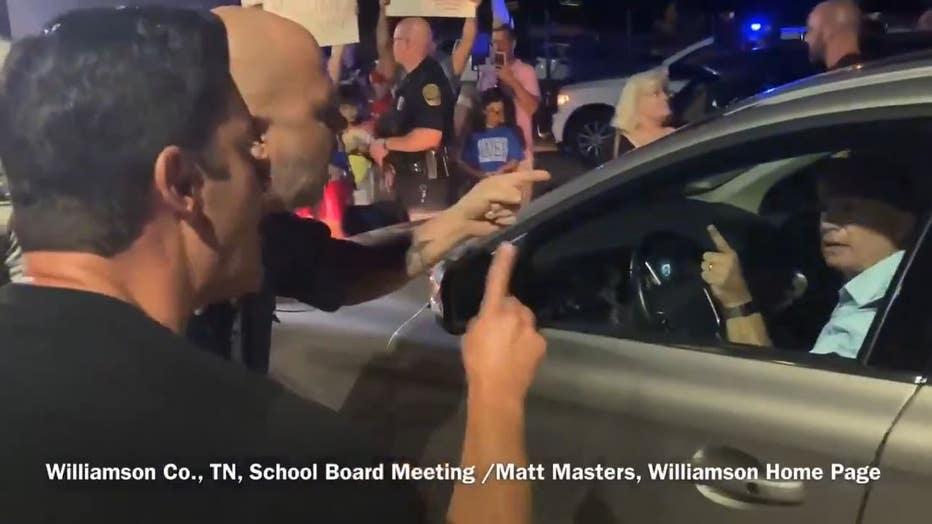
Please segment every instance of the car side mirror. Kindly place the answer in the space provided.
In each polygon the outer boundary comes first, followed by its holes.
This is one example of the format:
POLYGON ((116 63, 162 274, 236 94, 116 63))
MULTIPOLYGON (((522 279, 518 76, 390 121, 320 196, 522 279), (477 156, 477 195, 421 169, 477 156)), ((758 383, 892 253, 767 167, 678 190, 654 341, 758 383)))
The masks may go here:
POLYGON ((458 335, 465 333, 469 321, 478 314, 484 291, 486 275, 491 262, 491 255, 483 251, 474 251, 458 260, 445 262, 435 267, 431 274, 432 295, 430 302, 431 309, 436 315, 442 327, 451 334, 458 335))

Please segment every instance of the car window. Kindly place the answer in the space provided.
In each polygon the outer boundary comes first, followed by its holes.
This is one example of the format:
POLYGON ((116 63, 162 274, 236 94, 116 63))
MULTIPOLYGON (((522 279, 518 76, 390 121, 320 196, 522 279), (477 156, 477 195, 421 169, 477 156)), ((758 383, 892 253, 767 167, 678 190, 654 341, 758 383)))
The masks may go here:
POLYGON ((873 349, 867 357, 872 366, 893 371, 912 372, 926 376, 932 371, 932 361, 928 352, 921 349, 932 347, 932 295, 928 291, 932 286, 932 224, 927 220, 923 226, 918 246, 911 259, 907 261, 909 269, 893 300, 879 314, 885 318, 883 330, 871 334, 877 338, 873 349))
POLYGON ((761 347, 808 359, 835 359, 855 365, 866 358, 862 348, 892 285, 900 276, 901 261, 910 255, 914 238, 928 210, 912 197, 926 192, 924 178, 916 176, 928 162, 926 153, 907 148, 919 134, 932 138, 924 120, 822 128, 747 143, 726 151, 715 151, 631 180, 612 194, 604 194, 528 235, 519 295, 533 307, 542 326, 697 348, 761 347), (713 224, 725 242, 706 229, 713 224), (915 191, 902 191, 908 180, 915 191), (739 271, 720 271, 729 264, 739 271))
POLYGON ((701 119, 704 115, 770 89, 816 74, 818 70, 809 62, 807 49, 803 43, 784 42, 779 45, 750 51, 726 53, 711 58, 704 63, 709 70, 704 76, 694 73, 680 75, 690 79, 685 88, 675 95, 671 103, 680 123, 688 123, 701 119))

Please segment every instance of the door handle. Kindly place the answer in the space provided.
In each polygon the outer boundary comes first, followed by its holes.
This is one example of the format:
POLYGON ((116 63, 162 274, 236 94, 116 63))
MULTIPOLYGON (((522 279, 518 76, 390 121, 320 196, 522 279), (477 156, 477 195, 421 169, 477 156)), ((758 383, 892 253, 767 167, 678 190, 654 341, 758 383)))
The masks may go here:
MULTIPOLYGON (((728 480, 698 481, 697 485, 706 488, 699 491, 706 495, 711 492, 721 497, 731 499, 736 502, 754 505, 793 506, 802 504, 804 500, 804 484, 800 481, 774 481, 762 479, 754 480, 728 480)), ((716 497, 707 497, 718 503, 716 497)))
POLYGON ((805 500, 805 485, 801 480, 768 480, 766 467, 754 457, 740 450, 727 447, 705 447, 696 452, 689 462, 692 467, 709 468, 713 471, 733 472, 732 478, 695 481, 698 491, 714 502, 731 507, 746 508, 762 505, 771 506, 795 506, 803 504, 805 500))

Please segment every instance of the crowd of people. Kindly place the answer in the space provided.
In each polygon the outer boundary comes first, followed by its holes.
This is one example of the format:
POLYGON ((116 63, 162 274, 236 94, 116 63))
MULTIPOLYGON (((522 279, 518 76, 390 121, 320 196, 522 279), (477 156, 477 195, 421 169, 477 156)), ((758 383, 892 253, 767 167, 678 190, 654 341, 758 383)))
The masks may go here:
MULTIPOLYGON (((540 89, 534 68, 515 57, 515 34, 509 18, 496 15, 492 32, 481 32, 476 17, 464 19, 461 35, 448 57, 438 51, 433 31, 425 19, 405 19, 393 25, 386 12, 391 0, 380 0, 380 11, 375 30, 378 58, 374 63, 365 63, 355 44, 330 47, 327 71, 338 88, 340 113, 348 125, 338 133, 338 148, 324 200, 315 210, 302 210, 303 216, 315 216, 328 224, 336 237, 358 235, 360 227, 343 212, 349 205, 366 206, 382 203, 375 208, 384 223, 426 218, 450 206, 478 181, 491 175, 534 169, 532 119, 540 104, 540 89), (502 101, 502 120, 494 125, 498 133, 486 128, 489 97, 502 101), (464 84, 461 79, 474 57, 486 62, 475 64, 478 80, 464 84), (489 44, 477 53, 478 41, 489 44), (507 140, 513 134, 519 141, 507 140)), ((530 201, 530 187, 524 189, 524 203, 530 201)), ((353 208, 350 215, 366 212, 353 208)), ((479 1, 469 0, 478 8, 479 1)))

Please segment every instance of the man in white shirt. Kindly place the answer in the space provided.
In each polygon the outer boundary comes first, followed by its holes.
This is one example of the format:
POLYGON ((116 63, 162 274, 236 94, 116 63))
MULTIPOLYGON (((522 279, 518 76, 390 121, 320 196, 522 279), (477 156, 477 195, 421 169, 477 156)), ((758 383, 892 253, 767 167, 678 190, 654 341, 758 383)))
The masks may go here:
MULTIPOLYGON (((839 290, 837 304, 811 350, 814 354, 836 354, 849 359, 856 358, 913 236, 917 222, 925 212, 929 197, 922 163, 906 154, 886 153, 856 154, 848 159, 835 159, 824 166, 819 178, 819 197, 822 209, 819 229, 822 253, 827 266, 842 274, 846 284, 839 290)), ((737 254, 714 226, 709 226, 709 232, 717 251, 704 253, 701 270, 703 278, 722 307, 722 316, 726 319, 727 335, 730 342, 769 347, 773 346, 763 316, 754 303, 737 254)))

